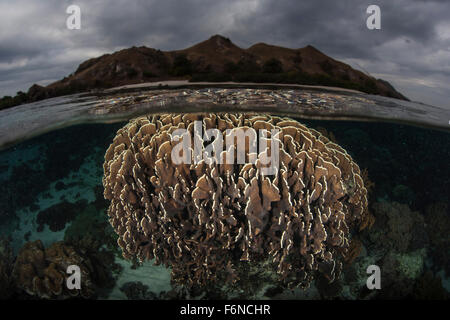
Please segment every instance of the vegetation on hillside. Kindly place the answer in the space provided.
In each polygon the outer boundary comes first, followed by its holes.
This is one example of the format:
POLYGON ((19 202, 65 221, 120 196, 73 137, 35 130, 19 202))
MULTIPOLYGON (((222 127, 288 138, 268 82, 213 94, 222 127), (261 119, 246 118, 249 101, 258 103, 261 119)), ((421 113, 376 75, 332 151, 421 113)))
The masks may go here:
POLYGON ((356 90, 371 94, 379 94, 375 80, 368 79, 362 83, 352 82, 345 74, 339 77, 333 74, 333 66, 329 63, 323 63, 323 69, 328 74, 308 74, 300 70, 288 71, 284 71, 282 63, 277 58, 272 58, 264 63, 262 68, 252 60, 241 60, 237 63, 229 62, 225 63, 224 72, 219 73, 215 72, 206 73, 204 72, 191 74, 190 82, 197 82, 203 81, 212 82, 222 82, 226 81, 264 83, 291 84, 329 86, 339 87, 356 90))
POLYGON ((192 54, 188 51, 172 53, 143 47, 126 49, 113 54, 109 54, 88 60, 82 63, 73 74, 49 86, 45 87, 34 85, 26 93, 20 91, 14 96, 5 96, 0 99, 0 110, 21 104, 95 89, 111 88, 117 85, 178 79, 188 79, 192 82, 244 82, 332 86, 356 90, 371 94, 378 94, 397 98, 406 99, 387 82, 363 75, 358 75, 350 66, 345 66, 324 55, 315 49, 312 62, 316 69, 302 70, 305 66, 301 65, 303 59, 300 51, 275 57, 265 54, 265 58, 258 57, 258 53, 242 54, 240 60, 236 59, 240 51, 247 52, 237 47, 232 47, 230 40, 225 38, 219 45, 228 47, 239 52, 234 54, 235 59, 224 62, 214 54, 212 58, 205 53, 211 46, 215 46, 220 37, 212 37, 206 47, 192 54), (286 65, 286 59, 290 59, 286 65))

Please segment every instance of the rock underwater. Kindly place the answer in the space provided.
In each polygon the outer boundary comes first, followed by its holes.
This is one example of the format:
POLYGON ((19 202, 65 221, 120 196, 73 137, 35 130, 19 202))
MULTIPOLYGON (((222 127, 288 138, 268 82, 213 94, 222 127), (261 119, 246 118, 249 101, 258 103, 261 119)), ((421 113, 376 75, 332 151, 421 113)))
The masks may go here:
POLYGON ((15 262, 12 274, 17 289, 25 291, 27 294, 43 299, 66 299, 78 296, 84 298, 88 298, 92 296, 94 292, 94 288, 90 275, 92 268, 91 262, 76 251, 72 246, 66 245, 62 242, 55 242, 49 248, 45 248, 40 240, 32 242, 27 242, 20 250, 15 262), (69 265, 77 265, 80 269, 81 289, 69 290, 66 285, 67 272, 69 265))
MULTIPOLYGON (((108 212, 110 222, 119 237, 118 242, 125 258, 141 260, 154 259, 156 263, 172 268, 172 281, 187 287, 237 283, 245 276, 245 266, 260 267, 271 272, 275 281, 285 288, 307 287, 319 273, 331 282, 340 274, 343 260, 347 253, 352 232, 366 227, 372 220, 367 208, 367 193, 359 168, 346 151, 314 129, 310 129, 290 118, 265 115, 243 114, 163 114, 146 116, 132 120, 119 131, 105 154, 103 185, 105 198, 111 201, 108 212), (225 138, 235 129, 269 130, 266 138, 267 148, 261 152, 247 154, 245 163, 239 163, 235 145, 223 151, 212 143, 217 158, 234 160, 218 163, 209 159, 178 163, 172 159, 173 149, 181 142, 195 143, 194 121, 201 121, 202 131, 217 129, 225 138), (267 166, 267 158, 273 151, 274 140, 279 147, 279 166, 274 175, 261 175, 261 170, 267 166), (188 134, 174 142, 173 136, 176 129, 187 129, 188 134), (271 129, 279 131, 272 136, 271 129)), ((252 142, 250 138, 244 149, 250 151, 252 142)))

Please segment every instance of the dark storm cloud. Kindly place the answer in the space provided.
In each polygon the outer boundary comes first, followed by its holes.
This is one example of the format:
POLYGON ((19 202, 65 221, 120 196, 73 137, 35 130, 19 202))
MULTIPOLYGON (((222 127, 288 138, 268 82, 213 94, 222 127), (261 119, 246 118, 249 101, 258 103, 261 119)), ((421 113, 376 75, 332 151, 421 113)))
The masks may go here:
POLYGON ((9 43, 4 42, 0 48, 0 62, 12 62, 20 58, 31 58, 40 54, 41 54, 41 51, 35 47, 22 44, 18 44, 10 41, 9 43))
POLYGON ((357 68, 392 82, 394 86, 413 99, 450 107, 450 23, 448 17, 450 13, 450 1, 396 0, 374 1, 356 0, 352 1, 246 0, 217 1, 209 0, 155 0, 151 1, 135 0, 82 0, 76 1, 44 0, 40 1, 26 0, 10 1, 0 0, 0 94, 12 94, 19 90, 25 90, 34 82, 46 83, 60 78, 74 71, 79 63, 88 58, 127 47, 144 45, 165 50, 181 49, 203 40, 214 34, 222 34, 229 37, 239 46, 246 47, 258 42, 263 42, 295 48, 311 44, 330 56, 344 61, 357 68), (75 31, 65 29, 66 7, 71 4, 80 5, 82 13, 82 29, 75 31), (382 21, 381 30, 370 31, 366 27, 366 9, 371 3, 381 6, 382 21))

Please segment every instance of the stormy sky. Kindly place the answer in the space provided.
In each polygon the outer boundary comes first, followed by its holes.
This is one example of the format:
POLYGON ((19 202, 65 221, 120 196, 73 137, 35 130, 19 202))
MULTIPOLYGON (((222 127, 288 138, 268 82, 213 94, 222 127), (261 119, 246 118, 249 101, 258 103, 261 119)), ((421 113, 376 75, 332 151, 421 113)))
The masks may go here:
POLYGON ((332 57, 345 62, 358 69, 391 82, 397 90, 413 100, 450 108, 450 0, 387 0, 383 1, 347 0, 343 1, 329 0, 171 0, 68 0, 0 0, 0 96, 13 95, 20 90, 25 91, 34 83, 45 85, 72 73, 81 62, 87 59, 124 48, 143 45, 164 50, 182 49, 204 40, 215 34, 220 34, 230 38, 238 46, 246 48, 255 43, 262 42, 293 48, 299 48, 310 44, 332 57), (81 7, 81 30, 70 30, 66 28, 67 8, 71 3, 81 7), (381 9, 381 30, 370 30, 366 27, 367 7, 376 3, 381 9))

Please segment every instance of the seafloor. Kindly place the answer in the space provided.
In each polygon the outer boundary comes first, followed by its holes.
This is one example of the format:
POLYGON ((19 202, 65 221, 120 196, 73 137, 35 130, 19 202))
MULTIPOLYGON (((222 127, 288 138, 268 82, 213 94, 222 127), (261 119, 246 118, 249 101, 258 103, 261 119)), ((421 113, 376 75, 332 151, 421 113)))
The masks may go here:
POLYGON ((123 259, 116 243, 116 237, 105 212, 109 204, 104 198, 102 182, 104 154, 117 131, 124 123, 78 125, 47 133, 0 152, 0 281, 0 298, 35 299, 40 298, 25 290, 10 275, 19 262, 16 257, 21 249, 40 239, 43 248, 70 246, 81 252, 92 273, 92 289, 89 298, 113 299, 235 298, 256 299, 448 299, 450 290, 450 198, 450 134, 446 132, 395 124, 359 122, 300 120, 305 124, 319 131, 346 149, 363 171, 369 194, 369 208, 376 220, 372 227, 353 236, 351 244, 352 254, 348 256, 341 277, 331 284, 319 278, 307 289, 284 290, 272 283, 261 281, 251 290, 234 291, 224 296, 224 292, 192 292, 170 285, 170 269, 147 262, 142 265, 123 259), (366 267, 372 263, 381 267, 381 290, 369 290, 366 285, 366 267))

